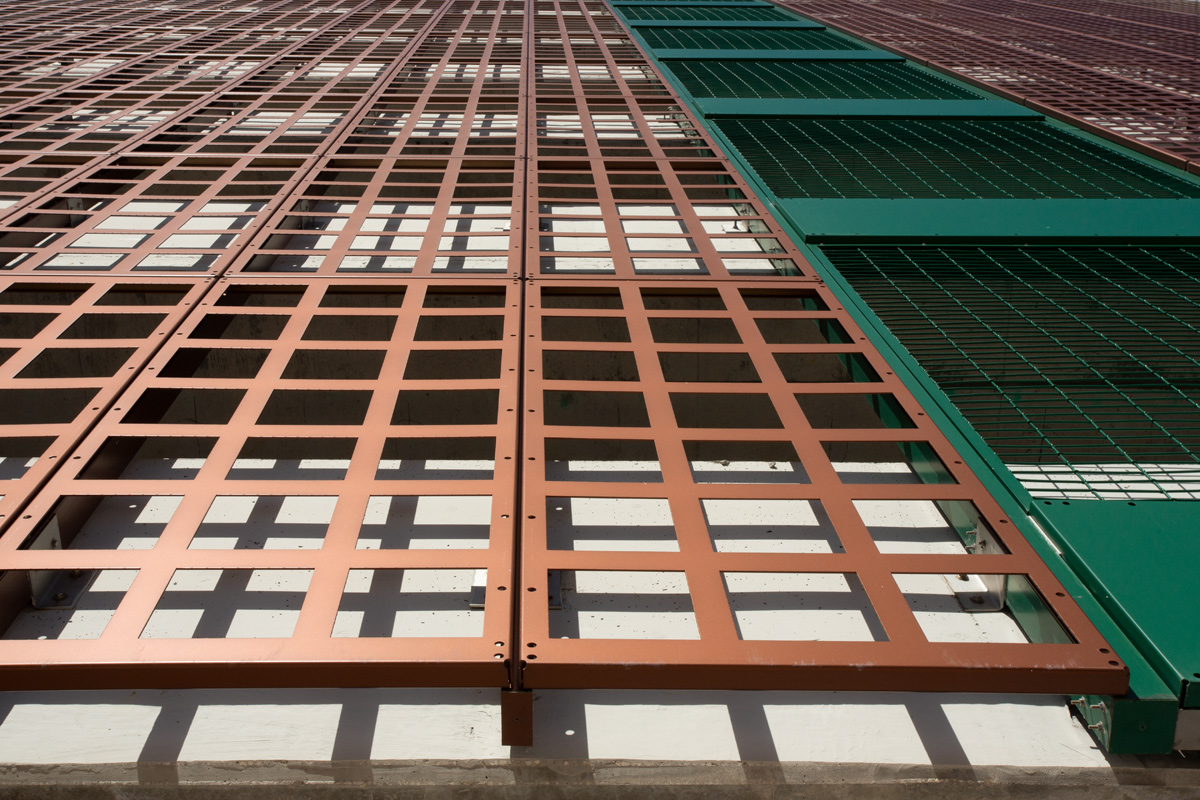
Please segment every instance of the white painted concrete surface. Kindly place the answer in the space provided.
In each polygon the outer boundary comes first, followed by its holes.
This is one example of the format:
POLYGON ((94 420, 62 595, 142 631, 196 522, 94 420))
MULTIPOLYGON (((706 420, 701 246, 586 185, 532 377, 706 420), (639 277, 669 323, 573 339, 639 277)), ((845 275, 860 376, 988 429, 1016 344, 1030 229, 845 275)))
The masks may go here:
POLYGON ((704 761, 757 761, 1084 768, 1107 767, 1108 761, 1059 697, 866 693, 635 691, 543 691, 535 694, 535 744, 527 749, 501 746, 498 692, 472 689, 375 690, 283 690, 0 693, 0 764, 96 764, 150 761, 359 760, 561 758, 704 761))

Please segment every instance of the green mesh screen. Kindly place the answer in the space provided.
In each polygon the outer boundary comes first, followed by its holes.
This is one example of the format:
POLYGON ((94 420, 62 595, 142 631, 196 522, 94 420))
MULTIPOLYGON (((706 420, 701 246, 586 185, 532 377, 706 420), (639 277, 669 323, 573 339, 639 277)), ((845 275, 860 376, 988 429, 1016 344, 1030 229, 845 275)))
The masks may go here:
POLYGON ((652 49, 709 49, 718 50, 741 49, 772 50, 866 50, 865 46, 824 30, 779 29, 639 28, 638 32, 652 49))
POLYGON ((1200 184, 1181 178, 1050 125, 1035 121, 926 119, 728 119, 715 123, 776 194, 785 197, 907 198, 1161 198, 1200 197, 1200 184))
POLYGON ((725 22, 731 21, 794 22, 795 17, 779 9, 768 7, 694 7, 682 6, 677 8, 668 6, 621 6, 616 9, 628 19, 652 21, 664 20, 725 22))
MULTIPOLYGON (((968 247, 831 246, 822 248, 831 261, 1006 463, 1072 465, 1072 479, 1099 495, 1148 484, 1169 497, 1190 490, 1158 465, 1200 464, 1200 248, 1004 246, 968 247), (1085 465, 1117 463, 1133 465, 1126 472, 1090 470, 1085 465)), ((1200 490, 1200 471, 1196 472, 1192 490, 1200 490)))
POLYGON ((747 62, 690 60, 669 62, 668 66, 694 97, 773 98, 934 99, 978 99, 979 95, 932 75, 896 62, 828 62, 772 61, 747 62))

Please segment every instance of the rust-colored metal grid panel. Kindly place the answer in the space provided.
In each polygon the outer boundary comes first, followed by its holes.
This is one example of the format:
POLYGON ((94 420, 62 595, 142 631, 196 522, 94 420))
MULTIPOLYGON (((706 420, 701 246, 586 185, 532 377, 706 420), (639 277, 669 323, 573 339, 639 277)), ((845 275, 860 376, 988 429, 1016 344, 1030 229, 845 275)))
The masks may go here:
POLYGON ((261 230, 233 267, 237 273, 292 272, 321 276, 397 274, 424 277, 519 276, 523 242, 525 118, 521 96, 525 51, 523 4, 504 2, 461 2, 454 13, 438 18, 420 45, 399 65, 361 113, 346 124, 329 148, 334 155, 320 160, 261 230))
MULTIPOLYGON (((810 265, 752 192, 723 159, 618 161, 614 159, 570 160, 539 159, 529 167, 530 195, 536 192, 537 214, 529 230, 527 268, 530 276, 609 276, 619 279, 660 277, 674 280, 683 277, 741 278, 813 275, 810 265)), ((650 125, 662 117, 629 115, 629 126, 650 125)), ((680 123, 673 120, 667 123, 679 131, 680 123)))
POLYGON ((10 152, 42 152, 47 150, 103 153, 144 137, 152 129, 163 131, 153 140, 156 151, 181 151, 180 144, 206 138, 199 131, 217 127, 221 122, 241 117, 233 132, 239 152, 248 152, 246 137, 262 137, 277 127, 329 127, 334 123, 331 115, 319 126, 304 102, 312 103, 325 91, 343 95, 365 81, 369 89, 375 73, 385 68, 407 40, 408 25, 425 21, 426 16, 383 13, 341 16, 316 31, 299 20, 292 28, 279 30, 275 25, 254 27, 221 46, 158 69, 129 70, 129 74, 110 77, 6 110, 10 130, 0 137, 0 149, 10 152))
MULTIPOLYGON (((521 249, 520 229, 523 212, 521 161, 513 158, 335 158, 323 159, 285 205, 261 231, 233 268, 239 273, 292 272, 323 276, 396 274, 417 276, 458 277, 518 275, 521 249)), ((463 127, 463 141, 468 139, 471 129, 463 127)))
POLYGON ((33 195, 0 225, 0 269, 23 273, 55 271, 189 273, 216 274, 228 268, 231 256, 297 181, 307 163, 301 158, 260 157, 144 156, 119 156, 96 166, 57 191, 33 195))
POLYGON ((138 26, 147 26, 166 20, 177 20, 186 17, 188 10, 194 11, 207 5, 198 0, 166 7, 149 8, 135 0, 117 0, 113 2, 76 2, 69 6, 30 2, 8 2, 0 10, 0 21, 8 23, 0 33, 0 43, 6 51, 4 59, 5 68, 28 63, 49 54, 57 54, 70 47, 103 40, 112 35, 109 29, 133 31, 138 26))
POLYGON ((266 3, 248 14, 239 9, 218 10, 200 3, 186 4, 183 14, 167 7, 169 13, 153 15, 141 24, 105 25, 78 39, 56 37, 56 44, 27 49, 10 42, 8 53, 0 63, 0 78, 7 78, 4 95, 10 101, 22 102, 38 95, 75 89, 97 80, 112 79, 122 83, 169 65, 182 63, 197 56, 220 56, 255 38, 269 51, 302 39, 328 25, 352 22, 357 14, 372 7, 362 0, 335 11, 328 4, 314 1, 266 3))
POLYGON ((232 155, 263 154, 313 155, 322 152, 342 125, 412 44, 414 36, 443 4, 404 4, 366 14, 336 15, 319 27, 301 26, 290 34, 273 29, 263 35, 247 35, 231 57, 222 59, 220 53, 194 57, 150 73, 144 81, 136 75, 113 76, 97 81, 93 91, 56 92, 45 104, 58 115, 42 120, 37 106, 6 113, 17 128, 0 142, 5 153, 0 174, 9 193, 2 199, 10 216, 39 195, 68 188, 95 165, 111 151, 169 154, 187 153, 232 155), (82 97, 89 107, 82 110, 61 99, 82 97))
POLYGON ((53 279, 9 276, 0 278, 0 528, 4 528, 127 385, 200 297, 208 282, 140 278, 110 279, 53 279))
POLYGON ((372 14, 351 30, 337 30, 337 37, 330 35, 292 47, 286 58, 278 59, 222 92, 210 92, 202 102, 143 139, 135 149, 139 152, 166 152, 311 155, 321 153, 351 115, 415 44, 414 38, 446 4, 426 2, 403 6, 372 14))
POLYGON ((819 283, 769 282, 535 281, 527 293, 520 615, 522 683, 526 687, 859 689, 1124 693, 1125 668, 842 309, 819 283))
POLYGON ((0 669, 7 687, 84 686, 340 686, 437 685, 508 686, 515 509, 519 286, 509 281, 473 284, 394 280, 312 281, 271 277, 220 280, 0 541, 5 632, 0 640, 0 669))
POLYGON ((851 0, 789 0, 779 5, 929 65, 958 74, 964 79, 1176 165, 1200 169, 1200 102, 1196 95, 1200 77, 1194 52, 1200 24, 1194 9, 1178 3, 1163 6, 1087 0, 1056 0, 1050 3, 1015 0, 998 4, 966 0, 930 3, 910 0, 881 4, 851 0))
MULTIPOLYGON (((286 46, 288 35, 275 30, 288 28, 313 15, 289 14, 305 4, 276 2, 252 15, 207 11, 198 8, 170 19, 160 19, 149 24, 106 27, 81 40, 65 40, 54 46, 24 51, 15 44, 5 60, 12 68, 0 72, 4 99, 17 105, 54 93, 62 93, 110 81, 122 83, 186 62, 196 56, 217 55, 240 37, 257 38, 269 48, 286 46)), ((326 22, 342 15, 326 15, 326 22)))
POLYGON ((510 0, 462 1, 451 5, 448 13, 438 18, 408 58, 389 77, 364 111, 340 136, 329 154, 340 156, 404 157, 413 159, 476 157, 516 158, 520 155, 518 143, 524 138, 518 104, 525 71, 524 30, 526 23, 524 4, 510 0))
POLYGON ((536 3, 534 58, 536 66, 531 100, 536 121, 530 135, 526 193, 530 210, 526 220, 526 271, 531 276, 610 276, 617 279, 699 277, 717 278, 813 274, 807 263, 749 187, 678 100, 668 92, 659 74, 633 45, 621 25, 602 5, 553 1, 536 3))

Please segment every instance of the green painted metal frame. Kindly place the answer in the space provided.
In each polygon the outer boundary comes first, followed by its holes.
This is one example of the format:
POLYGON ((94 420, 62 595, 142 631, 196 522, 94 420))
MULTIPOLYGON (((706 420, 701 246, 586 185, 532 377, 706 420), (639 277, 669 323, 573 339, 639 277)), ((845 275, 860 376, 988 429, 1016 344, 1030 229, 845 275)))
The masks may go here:
POLYGON ((1200 215, 1193 201, 1161 199, 1126 200, 1114 199, 860 199, 778 199, 778 209, 809 244, 927 243, 936 244, 995 242, 1002 241, 1104 244, 1123 243, 1135 238, 1141 243, 1176 243, 1200 239, 1200 215))
POLYGON ((1144 592, 1146 582, 1187 586, 1194 580, 1195 562, 1176 556, 1188 550, 1196 536, 1197 504, 1166 501, 1038 500, 1030 510, 1043 527, 1054 530, 1069 545, 1063 549, 1063 558, 1079 573, 1088 575, 1090 584, 1104 588, 1096 595, 1111 615, 1130 620, 1129 635, 1180 696, 1184 708, 1200 708, 1200 638, 1192 631, 1171 626, 1169 622, 1178 609, 1172 605, 1178 599, 1167 592, 1144 592), (1087 536, 1064 536, 1060 528, 1069 533, 1075 527, 1086 528, 1087 536), (1130 537, 1127 532, 1133 527, 1143 536, 1130 537))
POLYGON ((694 101, 697 109, 706 118, 762 117, 841 118, 943 118, 1044 119, 1043 115, 1006 101, 988 100, 883 100, 769 99, 701 98, 694 101))
MULTIPOLYGON (((1070 701, 1104 747, 1114 753, 1165 753, 1172 749, 1181 696, 1186 700, 1187 683, 1175 691, 1161 678, 1161 666, 1144 655, 1145 637, 1130 638, 1127 619, 1117 622, 1122 610, 1097 599, 1097 582, 1063 544, 1071 537, 1036 506, 1032 497, 890 331, 817 248, 801 244, 802 250, 905 383, 929 409, 930 415, 1013 518, 1019 528, 1130 668, 1130 692, 1122 697, 1075 696, 1070 701)), ((618 3, 614 8, 675 90, 704 122, 705 127, 756 191, 769 202, 798 241, 813 244, 839 236, 861 242, 864 235, 894 240, 901 236, 928 237, 964 235, 974 240, 1050 237, 1053 218, 1067 219, 1071 237, 1094 241, 1101 236, 1171 238, 1200 235, 1200 223, 1193 221, 1187 201, 995 201, 1010 221, 991 224, 980 220, 995 217, 995 213, 945 215, 953 201, 878 200, 874 201, 780 201, 717 128, 706 120, 705 103, 694 98, 671 72, 669 61, 684 58, 760 57, 753 52, 663 49, 656 52, 638 33, 641 26, 620 16, 618 3), (832 209, 814 226, 818 207, 832 209), (1067 204, 1087 203, 1077 214, 1067 204)), ((1150 164, 1147 157, 1053 121, 1049 122, 1150 164)), ((838 59, 851 60, 867 51, 833 51, 838 59)), ((708 105, 708 110, 734 114, 734 104, 708 105)), ((814 58, 816 51, 797 52, 797 57, 814 58)), ((967 201, 975 212, 983 211, 977 201, 967 201)), ((734 102, 750 109, 745 99, 734 102)), ((690 23, 685 27, 702 27, 704 23, 690 23)))
POLYGON ((681 49, 659 49, 654 54, 659 62, 701 59, 708 61, 776 61, 780 60, 793 61, 879 61, 895 63, 905 62, 902 57, 882 51, 858 50, 809 50, 805 51, 783 50, 746 50, 738 49, 717 51, 679 48, 681 49))
MULTIPOLYGON (((825 26, 816 23, 800 22, 746 21, 720 21, 719 28, 758 29, 767 29, 826 30, 825 26)), ((634 29, 639 28, 663 27, 676 28, 711 28, 716 27, 712 21, 680 20, 631 20, 621 16, 622 23, 634 29)), ((675 2, 670 5, 683 5, 675 2)))

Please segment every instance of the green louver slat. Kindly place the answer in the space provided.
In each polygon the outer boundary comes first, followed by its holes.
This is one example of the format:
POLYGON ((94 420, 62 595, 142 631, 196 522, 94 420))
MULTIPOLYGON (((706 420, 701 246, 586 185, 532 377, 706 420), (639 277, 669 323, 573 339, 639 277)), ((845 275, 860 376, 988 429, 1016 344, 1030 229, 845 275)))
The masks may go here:
POLYGON ((639 33, 651 48, 680 49, 712 49, 793 50, 842 50, 865 51, 865 46, 824 30, 768 29, 745 30, 713 28, 640 28, 639 33))
POLYGON ((721 119, 715 124, 776 194, 782 197, 905 198, 1200 198, 1200 185, 1045 123, 1002 120, 886 119, 721 119))
POLYGON ((870 61, 852 62, 761 61, 755 62, 711 62, 697 61, 672 61, 670 68, 694 97, 773 98, 924 99, 975 99, 979 95, 935 76, 899 63, 870 61))
POLYGON ((793 16, 781 10, 769 7, 715 7, 711 8, 682 6, 677 8, 668 6, 627 6, 620 9, 621 13, 630 20, 660 21, 711 21, 715 23, 728 21, 789 22, 794 20, 793 16))

